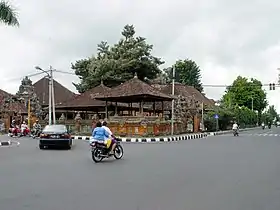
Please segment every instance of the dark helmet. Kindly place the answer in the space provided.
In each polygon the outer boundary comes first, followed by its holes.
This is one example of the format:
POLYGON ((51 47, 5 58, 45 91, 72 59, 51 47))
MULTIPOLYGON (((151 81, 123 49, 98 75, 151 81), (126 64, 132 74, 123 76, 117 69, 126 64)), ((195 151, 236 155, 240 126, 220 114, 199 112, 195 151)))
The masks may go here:
POLYGON ((99 120, 96 124, 96 127, 102 127, 102 124, 99 120))

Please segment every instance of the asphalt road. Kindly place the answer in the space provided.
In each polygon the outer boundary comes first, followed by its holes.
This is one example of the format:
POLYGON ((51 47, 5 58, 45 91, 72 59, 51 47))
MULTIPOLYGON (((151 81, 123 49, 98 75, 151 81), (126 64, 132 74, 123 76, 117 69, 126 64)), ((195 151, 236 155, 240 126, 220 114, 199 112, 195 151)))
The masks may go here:
MULTIPOLYGON (((243 132, 238 138, 228 135, 210 137, 203 139, 169 143, 139 144, 124 144, 125 155, 122 160, 108 160, 98 164, 93 163, 87 143, 83 141, 76 141, 75 146, 71 151, 63 150, 39 150, 36 141, 32 139, 21 139, 19 147, 0 148, 0 210, 75 210, 79 209, 108 210, 112 209, 117 210, 280 210, 280 129, 243 132), (267 133, 266 137, 261 135, 267 133)), ((1 137, 2 140, 8 137, 1 137)))

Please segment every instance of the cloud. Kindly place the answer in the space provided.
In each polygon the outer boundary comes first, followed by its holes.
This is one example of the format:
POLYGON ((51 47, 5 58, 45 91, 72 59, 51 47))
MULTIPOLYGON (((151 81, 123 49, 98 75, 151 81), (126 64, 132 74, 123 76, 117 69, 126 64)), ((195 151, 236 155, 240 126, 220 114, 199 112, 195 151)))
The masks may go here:
MULTIPOLYGON (((70 64, 76 60, 95 54, 97 44, 104 40, 113 45, 120 37, 120 32, 125 24, 134 24, 138 35, 146 37, 149 43, 154 45, 154 54, 163 58, 166 62, 162 68, 172 64, 178 59, 190 58, 196 61, 202 70, 203 84, 230 84, 239 75, 258 78, 264 83, 277 82, 277 69, 280 65, 279 57, 280 51, 280 16, 279 12, 280 2, 273 0, 268 1, 252 0, 243 1, 205 0, 188 1, 178 0, 163 0, 159 2, 143 0, 107 0, 103 1, 91 0, 70 1, 62 0, 57 2, 28 0, 24 1, 14 0, 10 2, 18 9, 21 26, 17 29, 0 25, 0 55, 1 63, 0 68, 2 75, 0 79, 0 88, 13 93, 16 92, 20 83, 18 79, 26 75, 37 72, 33 67, 37 65, 47 69, 50 65, 57 69, 71 72, 70 64)), ((63 84, 73 90, 72 81, 78 82, 77 77, 55 73, 56 79, 63 84)), ((224 92, 224 88, 205 88, 208 97, 218 99, 224 92)), ((268 91, 268 99, 280 109, 280 103, 276 99, 279 89, 273 92, 268 91)), ((34 77, 33 82, 40 78, 34 77)))

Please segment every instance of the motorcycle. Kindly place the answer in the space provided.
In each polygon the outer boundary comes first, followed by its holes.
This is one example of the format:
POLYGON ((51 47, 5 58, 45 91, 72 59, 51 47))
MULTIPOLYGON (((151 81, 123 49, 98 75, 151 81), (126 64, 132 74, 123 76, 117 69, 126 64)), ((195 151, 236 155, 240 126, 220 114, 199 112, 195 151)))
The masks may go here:
POLYGON ((235 136, 239 136, 238 131, 239 130, 235 129, 233 131, 233 135, 235 136))
POLYGON ((20 137, 21 130, 20 130, 19 126, 14 126, 16 127, 12 128, 13 127, 9 128, 9 129, 8 133, 9 131, 8 136, 13 137, 20 137))
POLYGON ((29 129, 30 128, 25 127, 27 128, 21 128, 20 136, 30 136, 30 132, 31 133, 29 129))
POLYGON ((101 162, 104 158, 108 158, 114 155, 115 159, 121 159, 123 156, 123 148, 120 143, 121 141, 121 139, 114 137, 113 137, 116 141, 116 147, 114 151, 114 154, 109 154, 112 146, 111 144, 109 148, 108 148, 106 144, 104 142, 100 142, 96 141, 90 144, 91 148, 92 158, 95 163, 101 162))
POLYGON ((265 128, 264 124, 262 127, 263 131, 265 128))
POLYGON ((271 125, 268 125, 268 128, 271 129, 271 125))
POLYGON ((32 133, 31 135, 34 140, 36 137, 38 138, 40 135, 42 131, 42 129, 35 129, 32 133))

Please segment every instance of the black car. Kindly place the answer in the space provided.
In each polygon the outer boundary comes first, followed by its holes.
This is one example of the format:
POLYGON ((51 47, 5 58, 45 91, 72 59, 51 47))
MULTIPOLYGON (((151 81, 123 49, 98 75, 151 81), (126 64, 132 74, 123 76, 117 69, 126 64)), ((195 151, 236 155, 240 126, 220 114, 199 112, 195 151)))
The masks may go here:
POLYGON ((70 134, 67 129, 65 125, 47 125, 42 131, 41 135, 40 133, 39 147, 40 149, 44 149, 46 147, 63 147, 69 149, 71 149, 72 145, 72 139, 70 134))

